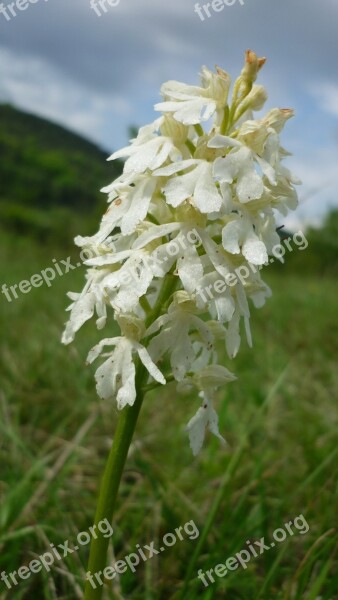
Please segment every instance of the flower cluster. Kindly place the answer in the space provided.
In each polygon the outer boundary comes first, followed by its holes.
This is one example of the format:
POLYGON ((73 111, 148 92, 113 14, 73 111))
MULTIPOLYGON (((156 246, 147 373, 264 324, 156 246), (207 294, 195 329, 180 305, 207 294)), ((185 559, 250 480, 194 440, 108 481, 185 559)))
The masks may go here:
POLYGON ((268 257, 279 238, 276 232, 276 211, 283 215, 297 206, 296 179, 282 163, 288 154, 280 145, 279 135, 285 123, 294 114, 288 109, 273 109, 260 119, 253 119, 253 111, 262 109, 267 97, 264 87, 253 83, 266 60, 247 50, 243 70, 234 84, 230 99, 230 76, 217 66, 215 73, 203 66, 200 87, 169 80, 162 88, 163 101, 154 107, 163 114, 151 124, 141 128, 129 146, 113 154, 110 159, 126 158, 123 174, 102 191, 108 193, 109 208, 103 218, 98 232, 92 237, 76 237, 76 244, 96 256, 87 260, 87 282, 81 294, 71 293, 70 317, 63 335, 63 343, 70 343, 83 323, 96 314, 97 329, 104 329, 108 318, 118 324, 120 336, 103 339, 87 356, 90 363, 101 356, 105 359, 96 372, 97 390, 101 398, 116 400, 119 410, 134 403, 137 393, 135 382, 136 365, 142 363, 152 379, 160 384, 175 379, 179 390, 192 386, 202 398, 202 405, 187 425, 193 454, 197 453, 202 445, 206 428, 219 437, 218 422, 212 403, 216 389, 236 377, 221 363, 225 348, 231 359, 239 351, 243 322, 245 335, 250 345, 250 304, 261 307, 271 292, 262 280, 259 268, 268 262, 268 257), (254 266, 245 282, 238 280, 214 298, 197 293, 221 277, 225 279, 241 265, 254 266))

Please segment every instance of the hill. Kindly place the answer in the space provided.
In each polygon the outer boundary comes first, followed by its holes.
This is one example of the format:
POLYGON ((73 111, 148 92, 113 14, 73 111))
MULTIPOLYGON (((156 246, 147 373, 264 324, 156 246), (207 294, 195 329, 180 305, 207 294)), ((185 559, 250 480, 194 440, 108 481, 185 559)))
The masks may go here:
POLYGON ((84 138, 50 121, 24 112, 9 105, 0 105, 0 218, 3 225, 21 232, 33 233, 37 231, 41 234, 56 226, 65 224, 66 217, 71 218, 74 212, 89 221, 102 211, 105 198, 99 189, 119 175, 122 169, 122 163, 114 162, 106 163, 107 153, 84 138))

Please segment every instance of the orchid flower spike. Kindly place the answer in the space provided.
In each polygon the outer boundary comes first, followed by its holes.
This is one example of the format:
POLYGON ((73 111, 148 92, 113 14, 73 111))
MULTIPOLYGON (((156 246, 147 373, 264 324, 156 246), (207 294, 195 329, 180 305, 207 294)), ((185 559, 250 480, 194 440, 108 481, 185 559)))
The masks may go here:
POLYGON ((86 255, 87 280, 82 293, 71 293, 70 317, 63 335, 63 343, 70 343, 81 326, 95 315, 98 330, 109 328, 114 321, 119 332, 116 337, 105 337, 89 352, 88 362, 104 357, 96 373, 97 391, 102 398, 116 401, 119 410, 134 403, 136 395, 135 380, 136 363, 142 363, 148 378, 147 384, 164 385, 168 379, 177 381, 179 391, 188 386, 195 391, 196 402, 201 394, 202 405, 186 426, 194 455, 201 449, 206 428, 221 439, 214 405, 219 389, 236 378, 223 364, 225 351, 232 360, 240 348, 243 322, 246 339, 251 346, 250 319, 251 306, 261 307, 272 292, 261 278, 261 268, 268 263, 274 245, 280 243, 276 228, 276 214, 285 215, 297 206, 297 194, 294 186, 299 182, 283 164, 286 152, 280 145, 280 134, 285 123, 293 114, 290 109, 274 109, 256 120, 253 113, 262 108, 267 98, 266 89, 254 83, 266 60, 247 50, 243 69, 230 94, 231 77, 218 66, 214 72, 202 66, 200 87, 170 80, 161 87, 163 100, 154 107, 162 114, 150 124, 142 127, 129 146, 114 153, 109 159, 125 158, 124 171, 112 184, 102 190, 108 194, 108 209, 95 236, 75 239, 86 255), (107 354, 104 350, 106 345, 113 348, 107 354))

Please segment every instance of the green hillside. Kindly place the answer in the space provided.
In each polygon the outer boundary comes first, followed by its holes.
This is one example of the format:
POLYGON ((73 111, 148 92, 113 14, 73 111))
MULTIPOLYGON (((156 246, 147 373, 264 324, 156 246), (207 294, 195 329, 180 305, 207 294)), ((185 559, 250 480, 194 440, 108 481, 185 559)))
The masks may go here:
MULTIPOLYGON (((47 120, 21 111, 9 105, 0 105, 0 218, 2 225, 20 233, 36 234, 46 237, 50 234, 56 237, 67 238, 75 214, 84 221, 85 228, 90 228, 91 221, 97 222, 97 216, 101 213, 105 198, 98 189, 111 181, 121 172, 122 164, 117 162, 106 163, 107 153, 94 144, 62 127, 47 120)), ((80 230, 77 221, 76 231, 80 230)))

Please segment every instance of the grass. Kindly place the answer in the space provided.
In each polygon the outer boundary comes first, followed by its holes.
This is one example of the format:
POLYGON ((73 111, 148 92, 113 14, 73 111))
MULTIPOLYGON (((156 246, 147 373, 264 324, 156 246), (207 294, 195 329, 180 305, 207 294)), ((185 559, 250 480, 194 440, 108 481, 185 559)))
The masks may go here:
MULTIPOLYGON (((184 427, 199 405, 197 397, 178 396, 173 385, 147 395, 123 480, 110 550, 110 564, 153 540, 158 548, 164 535, 193 519, 201 533, 197 539, 185 538, 141 565, 133 575, 129 570, 106 586, 105 598, 140 600, 216 599, 245 600, 336 600, 338 587, 336 512, 338 502, 337 469, 337 352, 336 283, 335 279, 290 274, 286 266, 277 273, 267 269, 265 276, 274 293, 265 308, 252 313, 253 350, 244 344, 233 364, 225 362, 239 378, 219 394, 217 405, 221 428, 229 443, 227 451, 214 439, 208 438, 198 458, 192 458, 184 427), (303 513, 310 528, 306 534, 296 533, 248 563, 248 567, 230 572, 205 588, 197 576, 198 568, 207 571, 261 537, 271 543, 273 531, 303 513)), ((10 303, 1 294, 0 489, 0 571, 12 572, 50 549, 49 543, 74 545, 78 532, 88 530, 92 522, 96 503, 97 487, 117 420, 115 406, 97 400, 92 367, 84 366, 87 351, 99 337, 92 324, 84 327, 73 346, 63 347, 59 341, 65 318, 66 290, 80 290, 84 271, 80 268, 54 280, 52 287, 40 287, 10 303)), ((54 565, 49 572, 41 571, 8 590, 0 580, 0 600, 80 599, 89 549, 87 544, 54 565)), ((20 238, 14 243, 5 233, 1 237, 1 283, 14 284, 51 265, 52 258, 65 259, 67 254, 20 238)))

